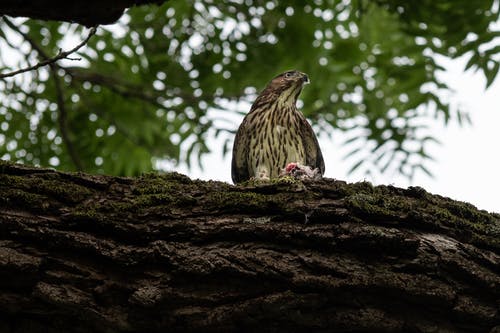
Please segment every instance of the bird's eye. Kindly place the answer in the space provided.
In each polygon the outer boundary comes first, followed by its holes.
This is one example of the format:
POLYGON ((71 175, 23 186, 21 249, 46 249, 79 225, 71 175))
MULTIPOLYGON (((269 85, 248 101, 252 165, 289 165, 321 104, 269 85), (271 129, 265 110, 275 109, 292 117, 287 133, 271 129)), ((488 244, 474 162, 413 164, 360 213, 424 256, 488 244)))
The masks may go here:
POLYGON ((291 72, 287 72, 286 74, 285 72, 285 77, 288 78, 292 77, 293 75, 293 73, 291 72))

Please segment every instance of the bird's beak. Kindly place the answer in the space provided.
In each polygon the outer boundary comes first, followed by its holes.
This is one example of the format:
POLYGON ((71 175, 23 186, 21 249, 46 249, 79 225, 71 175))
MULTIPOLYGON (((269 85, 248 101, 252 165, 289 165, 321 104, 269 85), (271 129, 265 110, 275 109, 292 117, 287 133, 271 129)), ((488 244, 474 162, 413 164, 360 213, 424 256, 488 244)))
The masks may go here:
POLYGON ((303 84, 309 84, 310 82, 308 75, 304 73, 300 73, 302 74, 302 80, 303 84))

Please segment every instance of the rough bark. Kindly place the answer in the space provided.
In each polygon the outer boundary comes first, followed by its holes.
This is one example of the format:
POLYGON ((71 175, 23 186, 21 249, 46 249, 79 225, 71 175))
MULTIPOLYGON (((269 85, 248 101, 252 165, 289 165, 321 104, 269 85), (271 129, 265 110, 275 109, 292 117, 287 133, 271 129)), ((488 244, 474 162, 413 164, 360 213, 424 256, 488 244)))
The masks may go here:
POLYGON ((0 3, 0 15, 7 15, 15 17, 29 17, 34 19, 66 21, 79 23, 88 26, 94 26, 100 24, 108 24, 113 23, 118 20, 126 9, 135 5, 139 5, 156 3, 159 4, 167 0, 93 0, 79 1, 57 0, 2 0, 0 3))
POLYGON ((363 183, 349 184, 331 179, 310 183, 288 181, 235 187, 226 183, 192 180, 180 174, 148 175, 138 178, 123 178, 66 173, 0 162, 0 332, 301 332, 499 332, 500 215, 478 210, 471 205, 428 193, 417 187, 407 189, 363 183))

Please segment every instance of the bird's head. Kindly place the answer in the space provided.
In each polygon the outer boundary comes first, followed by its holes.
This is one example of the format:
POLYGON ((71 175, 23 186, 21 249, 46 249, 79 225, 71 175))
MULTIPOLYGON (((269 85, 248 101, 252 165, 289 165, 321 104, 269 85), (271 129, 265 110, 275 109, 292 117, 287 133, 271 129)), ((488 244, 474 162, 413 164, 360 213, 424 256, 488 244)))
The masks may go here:
POLYGON ((290 70, 278 75, 274 78, 269 83, 266 88, 263 92, 263 95, 272 96, 282 105, 286 105, 295 104, 304 84, 310 83, 308 76, 304 73, 294 70, 290 70))
POLYGON ((287 90, 292 87, 297 88, 302 88, 303 85, 309 83, 309 77, 304 73, 294 70, 293 71, 289 71, 282 73, 271 80, 268 86, 271 86, 277 89, 287 90))

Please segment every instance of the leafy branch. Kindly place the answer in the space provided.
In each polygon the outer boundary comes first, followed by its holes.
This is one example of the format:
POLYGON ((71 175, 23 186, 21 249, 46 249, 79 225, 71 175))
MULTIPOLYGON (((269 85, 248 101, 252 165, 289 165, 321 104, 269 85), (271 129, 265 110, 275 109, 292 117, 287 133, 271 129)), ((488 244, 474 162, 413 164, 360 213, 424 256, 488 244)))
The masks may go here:
POLYGON ((49 57, 47 53, 28 35, 22 31, 12 22, 5 17, 3 17, 4 22, 13 30, 22 36, 30 44, 33 49, 37 51, 39 55, 43 60, 37 64, 29 67, 12 72, 4 74, 0 78, 11 76, 25 72, 34 70, 47 65, 50 67, 56 91, 56 101, 59 112, 58 121, 60 132, 74 166, 79 171, 83 171, 83 165, 81 160, 77 153, 69 134, 69 127, 67 119, 67 114, 63 89, 61 85, 60 79, 57 73, 57 66, 56 62, 61 59, 78 60, 74 58, 69 58, 69 55, 75 52, 85 45, 96 32, 96 27, 92 27, 88 35, 80 44, 68 51, 62 51, 60 50, 58 55, 54 57, 49 57))

